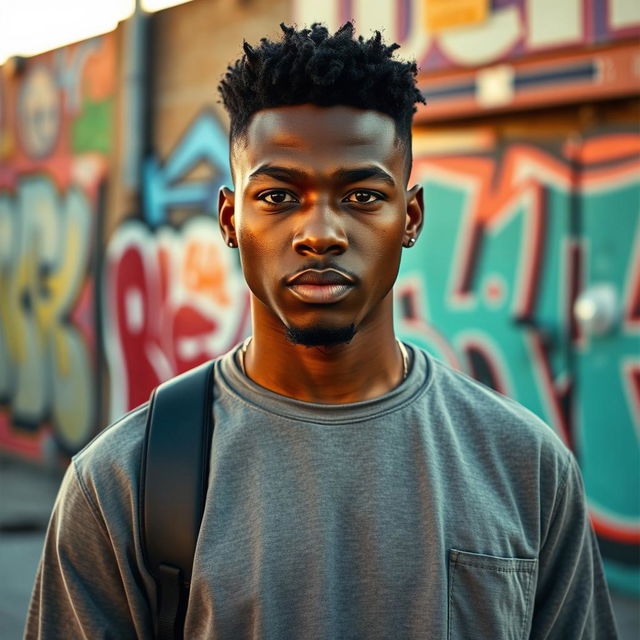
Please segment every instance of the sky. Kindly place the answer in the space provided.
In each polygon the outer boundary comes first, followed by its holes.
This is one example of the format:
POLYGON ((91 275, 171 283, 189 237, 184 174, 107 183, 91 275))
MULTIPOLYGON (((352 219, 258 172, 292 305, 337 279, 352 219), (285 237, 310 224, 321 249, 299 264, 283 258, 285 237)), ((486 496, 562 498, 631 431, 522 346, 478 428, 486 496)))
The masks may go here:
MULTIPOLYGON (((0 0, 0 65, 13 55, 32 55, 113 30, 118 22, 132 13, 134 6, 134 0, 0 0)), ((142 0, 142 7, 150 12, 185 2, 187 0, 142 0)))

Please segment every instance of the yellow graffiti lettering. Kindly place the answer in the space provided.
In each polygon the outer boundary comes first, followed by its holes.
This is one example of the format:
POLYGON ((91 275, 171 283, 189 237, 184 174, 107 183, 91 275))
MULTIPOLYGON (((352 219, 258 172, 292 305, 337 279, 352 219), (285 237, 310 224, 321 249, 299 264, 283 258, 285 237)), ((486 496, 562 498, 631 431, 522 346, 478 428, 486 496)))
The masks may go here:
POLYGON ((90 239, 91 211, 89 203, 83 193, 74 185, 60 195, 51 180, 45 176, 24 177, 19 184, 15 198, 0 193, 0 225, 10 230, 11 242, 0 242, 0 370, 12 372, 10 377, 0 375, 0 391, 8 395, 11 412, 16 423, 38 425, 50 419, 57 439, 69 450, 77 450, 90 436, 94 429, 95 394, 91 358, 82 334, 70 322, 69 316, 86 281, 90 239))

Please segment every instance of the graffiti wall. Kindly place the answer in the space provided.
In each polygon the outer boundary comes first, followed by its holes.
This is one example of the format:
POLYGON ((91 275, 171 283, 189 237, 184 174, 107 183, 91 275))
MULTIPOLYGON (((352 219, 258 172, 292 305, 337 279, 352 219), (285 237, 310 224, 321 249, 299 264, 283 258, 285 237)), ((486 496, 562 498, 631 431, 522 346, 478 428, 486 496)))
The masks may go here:
MULTIPOLYGON (((546 0, 496 0, 486 3, 486 12, 464 10, 452 2, 413 0, 334 0, 318 3, 313 0, 295 0, 293 17, 298 24, 324 23, 333 30, 353 18, 359 32, 365 34, 376 29, 384 29, 386 38, 401 44, 403 57, 415 59, 423 72, 448 70, 460 67, 472 67, 520 58, 530 55, 586 46, 636 36, 640 30, 640 5, 629 0, 567 0, 551 3, 546 0)), ((475 2, 477 8, 483 2, 475 2)))
POLYGON ((58 449, 73 453, 95 433, 98 408, 96 300, 93 273, 95 268, 96 238, 102 213, 105 175, 112 131, 115 66, 115 41, 112 33, 5 66, 0 77, 0 447, 37 460, 58 449))
POLYGON ((223 243, 217 223, 217 197, 220 186, 230 184, 227 134, 211 111, 204 110, 188 127, 167 158, 148 157, 144 173, 144 205, 142 217, 125 220, 110 238, 106 251, 104 278, 105 308, 105 325, 110 327, 105 344, 111 383, 111 415, 113 419, 147 400, 152 389, 164 380, 227 351, 249 332, 249 298, 235 254, 223 243))
MULTIPOLYGON (((250 332, 249 299, 236 252, 223 245, 215 213, 219 186, 229 183, 227 133, 216 112, 214 88, 227 63, 240 53, 239 43, 277 34, 277 23, 292 12, 286 0, 245 3, 192 2, 154 16, 150 93, 149 152, 143 166, 141 208, 122 220, 121 149, 114 149, 116 91, 117 31, 0 68, 0 449, 40 462, 57 451, 76 452, 104 425, 146 400, 157 383, 228 350, 250 332), (109 224, 104 225, 106 192, 110 194, 109 224), (104 240, 102 228, 114 229, 104 240)), ((640 464, 640 135, 625 129, 567 141, 559 134, 543 145, 539 140, 486 145, 486 151, 417 155, 413 176, 425 186, 427 209, 425 229, 416 248, 405 253, 396 292, 396 322, 399 334, 520 402, 542 417, 575 452, 583 470, 591 512, 612 585, 631 591, 640 591, 640 488, 636 480, 640 464), (579 320, 575 310, 583 295, 606 296, 614 312, 608 329, 596 333, 579 320)), ((292 19, 300 23, 323 21, 332 29, 352 17, 361 33, 384 26, 386 38, 400 42, 403 56, 416 59, 428 77, 446 82, 456 74, 552 51, 547 60, 587 45, 603 45, 597 51, 615 51, 640 30, 640 10, 627 0, 549 2, 545 0, 497 0, 487 4, 490 12, 478 23, 435 30, 421 0, 376 1, 338 0, 322 3, 296 0, 292 19)), ((504 86, 526 91, 533 81, 519 68, 504 86)), ((612 83, 599 98, 622 96, 612 83)), ((480 83, 463 88, 477 101, 480 83)), ((595 66, 620 76, 622 66, 595 66)), ((555 94, 562 84, 546 74, 555 94)), ((440 105, 433 90, 428 109, 440 105)), ((450 124, 456 112, 442 110, 450 124)), ((508 108, 522 109, 515 99, 508 108)))
POLYGON ((416 60, 420 72, 418 84, 429 106, 418 110, 414 122, 449 121, 485 113, 521 110, 621 96, 637 95, 639 76, 637 61, 637 37, 640 33, 640 3, 629 0, 566 0, 554 3, 547 0, 428 0, 334 0, 320 4, 311 0, 296 0, 294 14, 299 24, 323 21, 333 30, 351 18, 362 35, 380 29, 387 39, 401 44, 400 56, 416 60))
POLYGON ((582 467, 592 516, 612 583, 629 590, 638 590, 640 532, 640 487, 636 481, 640 464, 640 327, 638 320, 640 293, 640 135, 626 132, 594 136, 583 141, 553 145, 510 144, 487 153, 416 158, 413 179, 425 185, 426 225, 415 251, 406 252, 396 290, 398 331, 445 361, 519 401, 543 418, 575 452, 582 467), (601 333, 590 333, 576 320, 575 303, 579 294, 605 285, 612 292, 616 307, 611 328, 601 333))

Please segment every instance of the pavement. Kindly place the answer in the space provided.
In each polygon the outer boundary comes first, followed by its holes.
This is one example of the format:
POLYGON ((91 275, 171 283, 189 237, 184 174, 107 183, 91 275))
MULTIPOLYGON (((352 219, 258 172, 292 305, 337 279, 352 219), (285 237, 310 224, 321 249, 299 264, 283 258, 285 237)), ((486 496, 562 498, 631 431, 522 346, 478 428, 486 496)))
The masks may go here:
POLYGON ((1 455, 0 460, 0 639, 5 640, 16 640, 22 638, 28 606, 41 553, 48 521, 62 476, 62 470, 52 467, 45 468, 1 455))
MULTIPOLYGON (((47 524, 62 476, 62 471, 55 467, 44 468, 0 455, 0 639, 5 640, 21 640, 35 576, 41 553, 47 524)), ((613 604, 621 640, 638 640, 640 636, 640 599, 612 593, 613 604)))

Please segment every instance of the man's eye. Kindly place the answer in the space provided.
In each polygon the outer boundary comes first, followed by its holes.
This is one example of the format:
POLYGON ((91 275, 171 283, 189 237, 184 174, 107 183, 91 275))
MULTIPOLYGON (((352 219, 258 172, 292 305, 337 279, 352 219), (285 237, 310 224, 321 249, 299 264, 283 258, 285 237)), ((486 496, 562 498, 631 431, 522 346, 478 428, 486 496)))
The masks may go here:
POLYGON ((362 204, 371 204, 379 200, 383 199, 380 193, 375 192, 362 190, 363 191, 355 191, 348 195, 342 202, 348 202, 362 204))
POLYGON ((295 198, 289 193, 285 191, 272 191, 259 195, 258 199, 262 200, 269 204, 275 205, 298 202, 296 198, 295 198))

